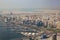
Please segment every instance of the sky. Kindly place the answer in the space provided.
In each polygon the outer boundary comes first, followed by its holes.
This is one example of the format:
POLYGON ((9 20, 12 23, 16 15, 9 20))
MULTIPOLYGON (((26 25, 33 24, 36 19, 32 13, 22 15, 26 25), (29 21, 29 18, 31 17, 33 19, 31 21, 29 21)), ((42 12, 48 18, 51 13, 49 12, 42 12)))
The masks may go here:
POLYGON ((60 0, 0 0, 0 9, 17 9, 26 8, 31 9, 36 8, 40 9, 38 8, 45 9, 43 8, 48 9, 55 9, 60 10, 60 0))

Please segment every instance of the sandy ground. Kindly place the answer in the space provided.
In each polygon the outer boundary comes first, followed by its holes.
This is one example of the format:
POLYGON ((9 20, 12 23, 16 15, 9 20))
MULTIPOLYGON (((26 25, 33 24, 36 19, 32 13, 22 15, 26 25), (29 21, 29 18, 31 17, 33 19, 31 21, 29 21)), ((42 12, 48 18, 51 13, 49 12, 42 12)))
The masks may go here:
POLYGON ((57 40, 60 40, 60 36, 57 36, 57 40))

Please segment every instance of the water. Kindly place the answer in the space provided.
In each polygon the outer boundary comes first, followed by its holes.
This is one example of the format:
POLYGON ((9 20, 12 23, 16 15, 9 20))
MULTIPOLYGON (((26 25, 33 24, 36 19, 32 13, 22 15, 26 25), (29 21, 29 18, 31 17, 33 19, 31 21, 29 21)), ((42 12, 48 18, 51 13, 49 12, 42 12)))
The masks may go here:
POLYGON ((0 27, 0 40, 10 40, 18 38, 21 38, 25 36, 19 33, 14 32, 9 29, 6 28, 8 27, 0 27))

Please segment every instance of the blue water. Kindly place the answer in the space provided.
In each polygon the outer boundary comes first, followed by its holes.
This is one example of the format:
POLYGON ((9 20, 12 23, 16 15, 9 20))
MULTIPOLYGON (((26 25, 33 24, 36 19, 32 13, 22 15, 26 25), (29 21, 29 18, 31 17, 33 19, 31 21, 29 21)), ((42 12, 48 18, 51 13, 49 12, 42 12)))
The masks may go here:
POLYGON ((0 27, 0 40, 9 40, 19 38, 21 38, 25 36, 19 33, 17 33, 12 31, 6 27, 0 27))

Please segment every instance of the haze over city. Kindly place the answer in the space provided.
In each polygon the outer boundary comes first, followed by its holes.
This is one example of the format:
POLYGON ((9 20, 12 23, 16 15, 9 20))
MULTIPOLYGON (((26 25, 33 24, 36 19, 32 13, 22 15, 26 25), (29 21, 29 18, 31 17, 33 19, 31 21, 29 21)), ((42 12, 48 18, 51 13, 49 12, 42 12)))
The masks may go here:
POLYGON ((0 0, 0 40, 60 40, 60 0, 0 0))
POLYGON ((30 11, 36 9, 37 9, 41 8, 39 9, 51 9, 60 10, 60 0, 0 0, 0 10, 13 10, 18 9, 16 10, 25 9, 30 11))

